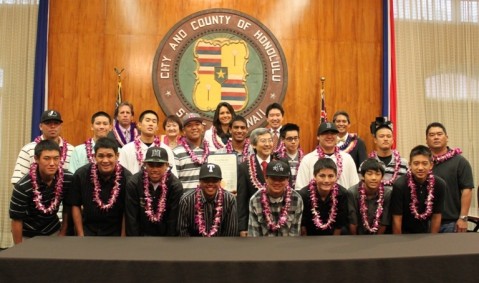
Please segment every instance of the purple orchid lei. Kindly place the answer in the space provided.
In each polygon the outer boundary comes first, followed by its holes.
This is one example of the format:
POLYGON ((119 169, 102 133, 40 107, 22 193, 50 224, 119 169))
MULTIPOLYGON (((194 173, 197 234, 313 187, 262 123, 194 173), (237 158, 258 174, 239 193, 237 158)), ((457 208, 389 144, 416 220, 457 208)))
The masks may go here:
POLYGON ((435 180, 434 176, 431 171, 428 173, 427 182, 428 182, 427 189, 427 197, 425 201, 426 207, 425 211, 421 215, 418 211, 418 206, 417 189, 416 185, 414 181, 410 170, 408 170, 407 174, 408 186, 410 189, 411 198, 410 209, 411 212, 414 217, 419 220, 424 220, 428 219, 431 215, 432 211, 434 196, 434 190, 435 180))
POLYGON ((311 209, 313 217, 313 222, 317 229, 326 230, 332 228, 333 224, 336 220, 338 201, 337 197, 339 189, 336 182, 331 190, 331 200, 332 204, 330 210, 328 220, 326 223, 322 223, 321 217, 320 216, 320 212, 317 211, 318 204, 317 193, 316 195, 317 189, 317 185, 314 179, 312 179, 309 184, 308 188, 310 196, 311 202, 311 209))
POLYGON ((218 232, 221 221, 223 209, 224 193, 224 189, 220 187, 218 190, 218 194, 217 199, 215 202, 215 212, 214 221, 210 231, 206 231, 206 222, 204 218, 204 213, 201 198, 201 189, 198 185, 195 191, 195 223, 198 227, 199 232, 202 236, 207 237, 212 237, 218 232))
POLYGON ((54 199, 50 203, 47 209, 42 202, 42 195, 40 191, 38 183, 37 172, 38 165, 35 161, 30 167, 29 173, 32 181, 32 189, 34 196, 33 200, 36 208, 40 211, 45 214, 50 214, 54 213, 58 206, 60 202, 62 196, 63 186, 63 175, 64 177, 63 167, 59 166, 57 174, 57 179, 54 191, 54 199))

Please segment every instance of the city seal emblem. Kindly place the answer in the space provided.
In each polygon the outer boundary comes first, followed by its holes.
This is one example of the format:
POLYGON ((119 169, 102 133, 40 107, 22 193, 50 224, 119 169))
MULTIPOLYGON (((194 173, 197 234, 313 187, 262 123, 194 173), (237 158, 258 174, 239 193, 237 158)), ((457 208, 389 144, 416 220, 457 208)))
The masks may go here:
POLYGON ((189 113, 198 113, 211 123, 217 104, 221 102, 227 102, 232 105, 236 113, 245 117, 250 130, 263 125, 266 120, 265 110, 268 105, 275 102, 282 104, 286 91, 288 78, 286 60, 281 47, 272 33, 261 23, 250 16, 234 10, 224 9, 209 9, 190 15, 175 25, 162 40, 156 52, 153 64, 152 78, 155 96, 166 115, 174 114, 180 118, 189 113))

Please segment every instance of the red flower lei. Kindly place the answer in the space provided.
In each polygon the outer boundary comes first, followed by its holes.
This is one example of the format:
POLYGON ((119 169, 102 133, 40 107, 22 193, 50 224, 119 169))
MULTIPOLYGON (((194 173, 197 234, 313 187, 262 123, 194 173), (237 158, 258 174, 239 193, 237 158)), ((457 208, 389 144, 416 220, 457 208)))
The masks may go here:
MULTIPOLYGON (((337 178, 339 179, 341 175, 343 167, 342 164, 342 157, 341 157, 339 148, 336 145, 334 149, 334 154, 336 158, 337 172, 337 178)), ((322 150, 320 146, 318 146, 317 149, 316 148, 319 158, 317 159, 325 158, 325 154, 323 150, 322 150)))
POLYGON ((453 149, 449 149, 445 154, 438 156, 433 156, 433 160, 434 164, 439 164, 444 162, 459 154, 462 154, 462 150, 459 148, 455 148, 453 149))
POLYGON ((182 137, 180 140, 180 144, 184 147, 186 151, 194 163, 198 165, 201 165, 206 162, 209 154, 209 145, 207 141, 205 140, 203 140, 203 145, 204 151, 201 159, 199 159, 197 155, 193 152, 187 142, 185 137, 182 137))
POLYGON ((218 194, 217 199, 215 202, 215 210, 216 212, 214 217, 214 221, 210 231, 206 232, 206 223, 204 218, 204 214, 203 207, 201 201, 201 189, 198 185, 195 191, 195 223, 198 227, 199 232, 202 236, 207 237, 211 237, 215 235, 218 231, 221 222, 223 207, 224 195, 224 191, 222 187, 218 188, 218 194))
POLYGON ((221 148, 225 146, 221 144, 218 141, 217 131, 215 126, 212 126, 212 139, 213 145, 214 145, 216 149, 220 149, 221 148))
POLYGON ((421 214, 418 213, 418 201, 416 189, 417 189, 410 170, 408 170, 407 175, 408 182, 408 186, 410 189, 411 198, 410 209, 411 212, 414 217, 419 220, 425 220, 431 216, 434 197, 434 190, 435 180, 434 176, 431 171, 427 174, 429 175, 427 179, 428 181, 427 189, 428 193, 427 197, 425 201, 426 207, 425 211, 421 214))
POLYGON ((360 210, 363 226, 366 230, 372 233, 377 233, 379 225, 380 219, 383 213, 384 197, 384 184, 382 183, 380 184, 378 194, 379 192, 379 196, 377 202, 377 207, 374 220, 373 219, 372 228, 368 219, 368 208, 366 204, 366 190, 364 186, 364 182, 362 182, 358 189, 359 195, 360 196, 359 201, 360 210))
MULTIPOLYGON (((143 160, 144 160, 142 151, 141 146, 141 141, 140 139, 141 135, 139 135, 135 138, 134 143, 135 147, 136 155, 137 160, 140 167, 143 165, 143 160)), ((161 143, 159 137, 155 135, 153 143, 155 147, 159 147, 161 143)))
POLYGON ((33 199, 36 208, 40 211, 45 214, 50 214, 54 213, 58 206, 60 202, 60 198, 62 197, 63 181, 64 172, 63 171, 63 167, 59 166, 57 176, 57 180, 54 191, 55 195, 48 208, 45 208, 42 202, 42 195, 39 189, 37 178, 37 172, 38 164, 35 162, 31 164, 29 173, 32 181, 32 190, 34 195, 33 199))
POLYGON ((95 161, 93 151, 92 143, 93 139, 91 138, 85 141, 85 147, 87 155, 87 158, 90 163, 95 163, 95 161))
POLYGON ((261 190, 261 205, 263 210, 263 214, 266 220, 266 224, 269 230, 273 232, 277 231, 279 229, 286 224, 288 212, 291 205, 292 188, 288 185, 286 188, 286 193, 284 202, 285 202, 281 209, 278 221, 276 224, 272 219, 272 213, 271 213, 269 201, 267 193, 267 190, 264 186, 261 190))
POLYGON ((93 200, 101 210, 107 211, 112 208, 116 201, 118 197, 120 190, 120 184, 119 182, 121 178, 121 167, 118 162, 115 167, 115 178, 114 182, 115 184, 111 192, 110 198, 106 204, 101 200, 100 195, 101 190, 98 178, 97 167, 96 163, 93 163, 91 167, 91 179, 94 185, 93 196, 93 200))
POLYGON ((335 183, 332 189, 331 199, 332 205, 329 213, 328 222, 323 224, 320 216, 320 212, 317 211, 318 204, 318 200, 316 196, 317 187, 316 183, 314 179, 310 180, 309 187, 308 186, 311 202, 311 209, 313 217, 313 222, 317 229, 326 230, 332 228, 332 224, 336 221, 337 209, 338 202, 337 198, 339 189, 337 183, 335 183))
POLYGON ((149 191, 149 181, 148 174, 145 169, 143 172, 144 196, 145 194, 145 212, 148 217, 149 221, 153 223, 158 223, 161 221, 163 214, 166 209, 166 200, 168 189, 166 185, 166 181, 168 177, 169 173, 170 172, 166 172, 161 179, 160 183, 161 187, 161 196, 158 200, 158 204, 156 212, 153 212, 152 205, 152 198, 149 191))
POLYGON ((257 173, 255 163, 256 154, 252 154, 249 156, 248 163, 248 164, 250 179, 254 187, 255 187, 259 190, 260 190, 265 187, 264 186, 258 179, 257 177, 257 173))
MULTIPOLYGON (((67 157, 68 144, 66 140, 65 139, 60 137, 60 138, 63 142, 63 146, 60 146, 60 160, 59 167, 63 168, 65 162, 67 157)), ((38 143, 42 140, 42 136, 39 136, 34 139, 35 144, 36 143, 38 143)))
MULTIPOLYGON (((396 149, 392 151, 393 155, 395 164, 393 176, 388 180, 382 180, 381 183, 386 186, 392 186, 394 182, 398 177, 398 175, 401 163, 401 158, 399 153, 396 149)), ((376 158, 377 160, 377 152, 374 151, 369 154, 370 159, 371 158, 376 158)))
MULTIPOLYGON (((246 161, 248 158, 249 148, 250 144, 250 140, 247 138, 244 143, 242 153, 242 162, 246 161)), ((227 153, 233 153, 234 151, 234 150, 231 139, 229 139, 225 147, 227 153)))

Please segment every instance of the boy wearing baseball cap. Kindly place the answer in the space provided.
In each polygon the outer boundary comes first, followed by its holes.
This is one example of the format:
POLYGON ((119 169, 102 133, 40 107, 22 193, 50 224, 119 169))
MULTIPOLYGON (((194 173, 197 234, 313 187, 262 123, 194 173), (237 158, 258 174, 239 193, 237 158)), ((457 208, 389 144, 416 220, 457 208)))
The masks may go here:
POLYGON ((238 222, 236 204, 236 200, 233 195, 221 187, 222 173, 219 165, 212 163, 205 163, 201 165, 199 172, 199 185, 193 190, 186 192, 180 201, 179 224, 179 230, 180 236, 212 237, 223 236, 238 236, 238 222))
POLYGON ((125 209, 126 231, 126 236, 178 236, 177 226, 179 203, 181 197, 183 193, 183 186, 176 176, 170 170, 167 151, 161 147, 150 147, 147 151, 143 166, 140 172, 133 175, 126 185, 126 198, 125 209))
POLYGON ((273 237, 276 236, 299 236, 303 206, 303 202, 301 197, 289 184, 290 172, 290 168, 288 164, 282 161, 274 161, 268 163, 266 170, 266 186, 257 192, 251 197, 249 207, 248 236, 252 237, 265 236, 273 237))

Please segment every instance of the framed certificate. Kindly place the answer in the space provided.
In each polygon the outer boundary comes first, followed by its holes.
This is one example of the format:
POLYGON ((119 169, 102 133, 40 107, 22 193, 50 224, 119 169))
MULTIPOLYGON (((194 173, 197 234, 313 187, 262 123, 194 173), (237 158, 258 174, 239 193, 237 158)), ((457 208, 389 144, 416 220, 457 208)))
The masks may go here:
POLYGON ((228 191, 236 194, 237 188, 237 158, 236 154, 232 153, 231 154, 227 153, 216 153, 208 156, 208 163, 213 163, 219 165, 221 169, 223 178, 221 184, 224 189, 228 191))

